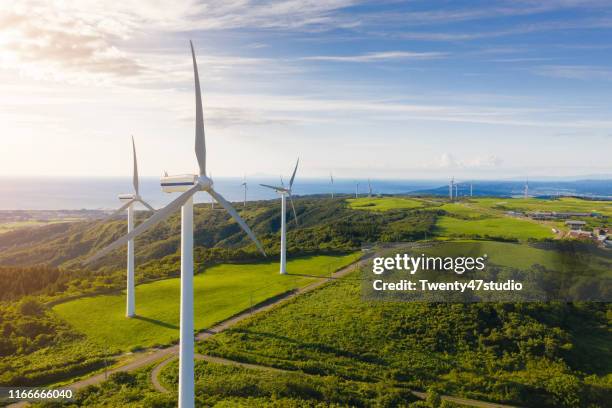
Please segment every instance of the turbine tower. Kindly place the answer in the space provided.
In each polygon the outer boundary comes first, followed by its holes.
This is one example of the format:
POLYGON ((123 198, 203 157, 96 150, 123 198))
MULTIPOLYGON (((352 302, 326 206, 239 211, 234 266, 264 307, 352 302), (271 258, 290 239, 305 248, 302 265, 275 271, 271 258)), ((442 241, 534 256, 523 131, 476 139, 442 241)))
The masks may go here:
POLYGON ((244 175, 242 184, 244 191, 244 200, 243 207, 245 207, 246 209, 247 195, 247 189, 246 175, 244 175))
POLYGON ((454 184, 455 190, 455 198, 457 201, 458 197, 458 184, 460 183, 456 183, 454 184))
MULTIPOLYGON (((214 206, 215 202, 214 198, 211 195, 211 209, 215 210, 214 209, 214 206)), ((209 174, 210 174, 209 177, 212 183, 213 178, 212 174, 212 170, 209 174)))
MULTIPOLYGON (((134 193, 126 194, 122 194, 118 196, 119 200, 124 203, 121 207, 111 214, 107 219, 112 218, 127 209, 127 214, 128 234, 134 229, 134 213, 133 204, 139 202, 150 210, 155 211, 153 207, 143 200, 139 193, 139 181, 137 163, 137 159, 134 140, 132 135, 133 161, 133 180, 134 193)), ((135 281, 134 277, 135 265, 135 261, 134 241, 130 239, 127 243, 127 272, 126 295, 126 317, 130 318, 135 316, 135 281)))
POLYGON ((281 197, 281 228, 280 263, 280 274, 286 274, 286 201, 286 197, 288 196, 291 204, 296 225, 298 224, 298 221, 296 212, 292 198, 292 188, 299 162, 299 158, 298 158, 287 189, 285 186, 281 175, 281 186, 275 186, 264 184, 260 184, 261 186, 275 190, 281 197))
POLYGON ((453 195, 454 181, 454 177, 453 177, 450 182, 449 185, 449 195, 450 201, 453 201, 453 195))
POLYGON ((526 199, 528 198, 529 190, 529 182, 527 177, 526 183, 524 187, 524 198, 526 199))
POLYGON ((331 197, 333 200, 334 196, 334 179, 332 173, 330 172, 331 189, 331 197))
POLYGON ((356 185, 355 196, 355 198, 358 198, 359 187, 359 183, 357 181, 356 185))
POLYGON ((473 197, 473 183, 470 183, 470 197, 473 197))
POLYGON ((372 198, 372 190, 371 181, 372 180, 368 179, 368 197, 372 198))
POLYGON ((203 114, 199 78, 193 45, 190 41, 193 64, 195 84, 196 109, 195 151, 199 168, 199 175, 192 174, 163 177, 161 181, 162 189, 166 192, 183 192, 180 196, 129 233, 103 249, 85 262, 90 262, 103 256, 169 217, 181 207, 181 288, 180 313, 179 368, 178 408, 193 408, 195 403, 194 364, 194 317, 193 294, 193 197, 197 192, 205 191, 219 203, 236 221, 254 242, 261 252, 265 255, 263 248, 253 233, 229 202, 213 189, 213 182, 206 174, 206 153, 203 114))

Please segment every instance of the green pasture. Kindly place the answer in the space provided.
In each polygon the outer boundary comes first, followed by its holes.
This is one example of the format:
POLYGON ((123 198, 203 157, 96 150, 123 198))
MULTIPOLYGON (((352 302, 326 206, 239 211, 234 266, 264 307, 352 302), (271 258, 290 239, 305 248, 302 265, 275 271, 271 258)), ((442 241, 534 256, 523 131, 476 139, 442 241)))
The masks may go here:
POLYGON ((408 198, 396 197, 362 197, 364 198, 347 199, 350 208, 373 211, 385 211, 397 209, 411 209, 423 207, 424 205, 423 201, 408 198))
POLYGON ((510 239, 526 240, 530 238, 540 239, 547 238, 552 238, 554 235, 550 226, 543 225, 531 221, 507 217, 501 217, 480 219, 468 220, 447 216, 443 216, 438 218, 436 225, 436 234, 449 237, 496 237, 510 239))
POLYGON ((569 197, 565 197, 557 200, 549 200, 533 198, 513 198, 509 199, 501 198, 485 198, 471 199, 470 201, 480 206, 487 208, 492 208, 525 211, 545 211, 568 212, 597 212, 608 216, 612 216, 612 201, 601 201, 587 200, 569 197))
MULTIPOLYGON (((56 313, 89 339, 103 347, 128 350, 137 346, 144 347, 170 343, 178 338, 180 279, 174 278, 136 286, 136 309, 137 317, 130 319, 125 318, 125 293, 87 297, 59 304, 52 308, 56 313)), ((282 277, 278 271, 279 266, 277 262, 250 264, 223 264, 212 267, 194 277, 195 330, 201 330, 244 310, 257 303, 289 290, 304 286, 316 279, 353 262, 359 258, 359 252, 342 256, 315 256, 290 260, 287 265, 288 275, 282 277)))

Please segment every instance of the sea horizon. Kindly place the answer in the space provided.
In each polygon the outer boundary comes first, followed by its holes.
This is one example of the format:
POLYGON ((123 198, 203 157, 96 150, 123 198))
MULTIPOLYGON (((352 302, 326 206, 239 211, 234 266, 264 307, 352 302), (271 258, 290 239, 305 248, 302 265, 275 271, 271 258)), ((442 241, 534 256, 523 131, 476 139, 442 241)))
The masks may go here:
MULTIPOLYGON (((118 195, 133 192, 131 177, 21 177, 0 177, 0 210, 6 211, 25 210, 105 210, 114 209, 119 206, 118 195)), ((534 195, 578 195, 607 198, 612 197, 612 178, 600 180, 529 180, 530 192, 534 195)), ((322 194, 354 194, 359 182, 359 195, 369 195, 368 180, 335 178, 333 188, 328 178, 301 178, 297 177, 294 186, 294 195, 299 196, 322 194)), ((420 192, 443 196, 448 188, 448 180, 388 179, 371 179, 372 194, 412 194, 420 192)), ((459 195, 469 195, 469 184, 475 187, 474 195, 520 195, 525 181, 507 179, 503 180, 476 180, 470 181, 456 180, 460 187, 459 195)), ((168 194, 161 191, 158 177, 140 177, 140 192, 143 198, 156 208, 160 208, 176 198, 178 194, 168 194)), ((265 200, 277 198, 277 193, 259 184, 279 185, 281 180, 268 177, 251 177, 246 180, 248 184, 247 201, 265 200)), ((244 198, 243 181, 242 177, 214 177, 215 189, 231 202, 241 202, 244 198)), ((205 194, 198 194, 195 198, 196 203, 210 202, 210 197, 205 194)))

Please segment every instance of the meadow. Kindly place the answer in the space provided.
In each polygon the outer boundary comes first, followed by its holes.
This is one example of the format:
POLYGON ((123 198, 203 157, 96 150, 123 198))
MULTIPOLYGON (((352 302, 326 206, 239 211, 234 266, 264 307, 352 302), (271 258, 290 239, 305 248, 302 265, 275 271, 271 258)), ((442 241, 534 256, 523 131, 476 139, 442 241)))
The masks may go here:
POLYGON ((372 211, 386 211, 393 210, 412 209, 424 207, 425 203, 419 200, 409 198, 397 197, 363 197, 359 198, 347 199, 350 209, 364 209, 372 211))
MULTIPOLYGON (((178 339, 180 278, 172 278, 136 286, 137 317, 130 319, 125 318, 125 293, 87 297, 55 305, 52 309, 58 316, 91 341, 103 347, 125 351, 135 348, 172 343, 178 339)), ((315 256, 288 260, 288 276, 279 275, 277 262, 250 264, 221 264, 209 268, 194 277, 195 329, 200 331, 271 297, 303 286, 357 260, 360 253, 341 256, 315 256)))
POLYGON ((545 211, 568 212, 596 212, 608 216, 612 216, 612 201, 603 201, 587 200, 571 197, 561 197, 563 198, 552 200, 548 199, 528 198, 514 198, 510 199, 492 198, 474 198, 469 200, 480 206, 487 208, 494 208, 507 210, 526 211, 545 211))
POLYGON ((436 234, 447 237, 469 237, 492 238, 499 238, 511 240, 522 240, 552 238, 554 235, 550 226, 544 225, 531 221, 502 216, 480 219, 463 219, 447 216, 443 216, 438 218, 436 226, 436 234))

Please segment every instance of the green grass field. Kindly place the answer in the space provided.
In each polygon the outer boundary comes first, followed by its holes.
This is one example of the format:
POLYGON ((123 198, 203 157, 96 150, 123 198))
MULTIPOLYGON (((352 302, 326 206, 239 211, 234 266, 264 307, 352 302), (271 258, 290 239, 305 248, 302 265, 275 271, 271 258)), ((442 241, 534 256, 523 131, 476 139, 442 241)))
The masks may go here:
POLYGON ((472 199, 471 201, 480 206, 488 208, 502 207, 508 209, 526 211, 545 211, 568 212, 597 212, 608 216, 612 216, 612 201, 598 201, 586 200, 569 197, 565 197, 558 200, 547 200, 532 198, 515 198, 511 199, 493 198, 486 198, 472 199))
POLYGON ((472 256, 477 257, 486 254, 489 263, 497 265, 511 267, 521 269, 527 269, 533 265, 538 264, 553 270, 559 268, 562 260, 558 252, 531 247, 526 244, 512 243, 489 241, 479 241, 462 240, 445 242, 430 248, 424 248, 420 251, 430 256, 456 257, 463 256, 472 256))
MULTIPOLYGON (((89 339, 103 347, 128 350, 137 346, 148 347, 157 344, 168 344, 178 338, 180 279, 174 278, 136 286, 136 310, 138 317, 131 319, 125 318, 125 293, 82 298, 56 305, 53 309, 56 313, 89 339)), ((288 276, 281 276, 278 271, 278 262, 252 264, 224 264, 215 266, 194 277, 195 329, 201 330, 244 310, 257 303, 291 289, 304 286, 316 279, 353 262, 359 258, 360 252, 343 256, 315 256, 287 261, 288 276)))
POLYGON ((398 197, 376 197, 372 198, 366 197, 361 198, 351 199, 347 200, 350 208, 373 211, 386 211, 396 209, 410 209, 423 207, 425 205, 422 201, 414 199, 398 197))
POLYGON ((552 238, 554 235, 550 227, 529 221, 507 217, 485 218, 486 219, 465 220, 447 216, 443 216, 438 219, 436 226, 438 236, 439 235, 451 237, 486 237, 484 236, 524 240, 531 238, 539 239, 546 238, 552 238))

